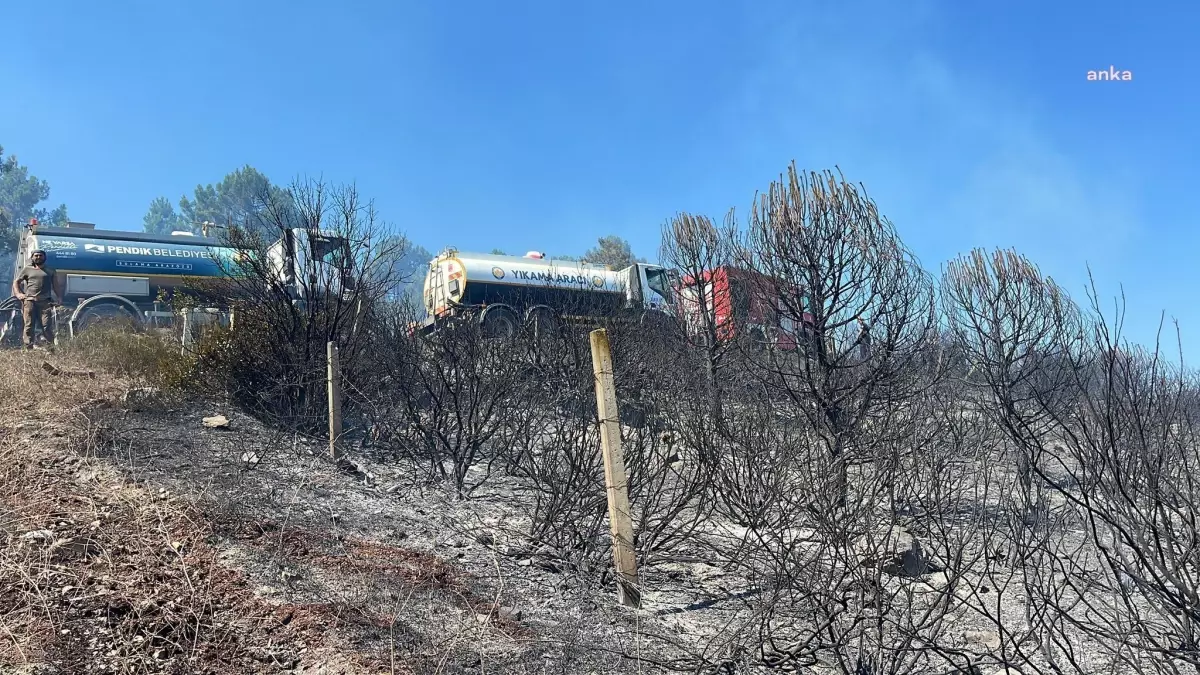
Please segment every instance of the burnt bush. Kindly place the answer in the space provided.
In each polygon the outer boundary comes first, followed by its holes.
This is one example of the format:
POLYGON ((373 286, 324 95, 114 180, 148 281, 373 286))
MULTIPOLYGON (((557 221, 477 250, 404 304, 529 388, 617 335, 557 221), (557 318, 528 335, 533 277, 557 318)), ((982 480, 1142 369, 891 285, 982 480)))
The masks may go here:
POLYGON ((370 444, 392 456, 413 460, 427 481, 450 480, 462 497, 484 483, 491 474, 491 466, 507 456, 497 445, 517 408, 525 405, 524 398, 529 388, 518 341, 484 338, 478 324, 466 323, 431 333, 412 332, 408 312, 396 311, 376 327, 372 342, 370 371, 352 380, 353 396, 370 429, 370 444), (483 472, 471 472, 480 463, 488 465, 483 472))
MULTIPOLYGON (((202 351, 199 368, 208 375, 200 385, 225 396, 251 413, 288 428, 319 432, 327 420, 326 371, 327 343, 332 342, 338 346, 341 373, 347 382, 368 381, 374 366, 368 337, 386 327, 386 308, 403 280, 395 275, 395 261, 405 252, 405 239, 391 234, 370 203, 363 200, 353 186, 333 186, 317 180, 298 180, 285 190, 273 190, 261 196, 256 209, 223 232, 224 244, 243 253, 231 261, 223 260, 227 274, 219 280, 193 283, 195 292, 204 296, 225 298, 234 315, 235 329, 216 335, 202 351), (278 265, 284 250, 294 252, 297 265, 278 265)), ((360 415, 351 398, 344 415, 351 421, 360 415)))

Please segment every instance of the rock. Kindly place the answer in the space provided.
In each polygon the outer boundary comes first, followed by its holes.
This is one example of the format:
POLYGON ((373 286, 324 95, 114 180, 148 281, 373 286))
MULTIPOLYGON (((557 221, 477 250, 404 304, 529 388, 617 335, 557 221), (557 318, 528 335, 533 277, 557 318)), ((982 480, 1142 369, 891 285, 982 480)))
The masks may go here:
POLYGON ((939 591, 948 587, 950 582, 949 576, 945 571, 933 572, 925 582, 933 589, 939 591))
POLYGON ((87 370, 72 370, 64 371, 57 368, 48 362, 43 361, 42 365, 42 369, 48 373, 55 376, 62 375, 73 377, 83 377, 91 379, 95 379, 95 372, 87 370))
POLYGON ((257 465, 260 461, 260 457, 257 453, 248 451, 242 454, 241 458, 242 462, 250 466, 257 465))
POLYGON ((84 558, 99 554, 102 550, 97 543, 90 540, 81 540, 73 538, 58 539, 51 545, 50 549, 55 555, 56 559, 69 559, 84 558))
POLYGON ((527 567, 533 565, 533 560, 529 558, 525 558, 516 562, 517 566, 527 567))
POLYGON ((354 476, 360 479, 368 486, 373 485, 375 481, 375 475, 363 465, 355 461, 345 457, 340 457, 337 461, 337 466, 340 471, 354 476))
POLYGON ((154 402, 161 396, 161 391, 154 387, 139 387, 127 390, 121 397, 122 403, 133 404, 149 404, 154 402))
POLYGON ((1001 638, 998 632, 992 631, 972 630, 964 633, 963 637, 968 643, 982 646, 989 650, 998 650, 1001 645, 1001 638))
POLYGON ((217 415, 203 418, 202 423, 205 427, 212 428, 229 428, 230 424, 228 418, 223 415, 217 415))
POLYGON ((477 621, 482 624, 486 624, 494 617, 503 621, 516 622, 520 622, 524 614, 519 610, 503 607, 494 607, 490 613, 485 613, 477 612, 475 615, 477 621))

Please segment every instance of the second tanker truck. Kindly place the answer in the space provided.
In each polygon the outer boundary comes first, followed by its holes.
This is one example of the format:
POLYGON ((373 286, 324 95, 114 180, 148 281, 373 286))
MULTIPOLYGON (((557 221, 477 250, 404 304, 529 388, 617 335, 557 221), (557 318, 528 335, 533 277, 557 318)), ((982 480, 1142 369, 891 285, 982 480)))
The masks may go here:
POLYGON ((485 335, 492 337, 512 337, 524 324, 543 330, 558 322, 616 315, 622 313, 642 319, 670 315, 673 311, 673 288, 679 280, 673 271, 656 265, 640 263, 615 271, 606 266, 568 260, 547 259, 542 253, 530 252, 525 257, 470 253, 448 248, 430 262, 423 289, 423 302, 427 317, 418 330, 431 330, 441 323, 458 320, 478 321, 485 335))
POLYGON ((731 340, 744 334, 760 346, 794 351, 807 341, 812 315, 805 314, 800 322, 785 321, 786 312, 771 310, 780 303, 769 290, 774 287, 749 272, 724 267, 709 271, 701 278, 681 278, 676 271, 657 265, 640 262, 620 270, 576 261, 548 259, 536 251, 522 257, 468 253, 449 248, 430 261, 422 292, 427 318, 415 328, 429 332, 448 322, 477 322, 487 337, 512 337, 524 325, 541 332, 560 322, 593 322, 598 318, 622 317, 638 321, 672 319, 680 321, 684 329, 697 333, 705 332, 701 313, 712 312, 719 340, 731 340))

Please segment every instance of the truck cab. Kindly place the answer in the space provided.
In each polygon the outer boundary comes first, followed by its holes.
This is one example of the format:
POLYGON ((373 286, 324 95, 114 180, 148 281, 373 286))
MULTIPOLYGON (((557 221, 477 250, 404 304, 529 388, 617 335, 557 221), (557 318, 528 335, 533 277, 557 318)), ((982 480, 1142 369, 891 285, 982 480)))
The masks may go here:
POLYGON ((284 231, 283 236, 267 248, 266 254, 271 267, 296 299, 303 299, 306 294, 315 290, 335 296, 353 291, 354 266, 349 241, 330 231, 293 228, 284 231))
POLYGON ((758 273, 730 266, 721 266, 698 275, 685 277, 678 287, 679 309, 685 326, 691 334, 707 338, 710 330, 714 331, 713 338, 720 342, 727 342, 742 336, 750 338, 751 342, 769 348, 791 352, 808 344, 813 319, 804 293, 798 288, 788 288, 758 273), (797 308, 784 305, 784 296, 804 306, 797 322, 797 308))
POLYGON ((673 289, 679 285, 678 275, 675 271, 656 265, 645 263, 637 263, 617 273, 625 289, 627 306, 631 308, 655 311, 673 315, 675 311, 675 299, 673 289))

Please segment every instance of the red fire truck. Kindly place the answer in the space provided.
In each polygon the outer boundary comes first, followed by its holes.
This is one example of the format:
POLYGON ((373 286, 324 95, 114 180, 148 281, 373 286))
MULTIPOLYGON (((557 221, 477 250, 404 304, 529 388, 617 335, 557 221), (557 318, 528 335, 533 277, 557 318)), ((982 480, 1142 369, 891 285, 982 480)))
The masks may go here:
MULTIPOLYGON (((724 343, 745 336, 754 344, 769 348, 791 351, 808 342, 812 334, 813 318, 809 312, 803 311, 801 325, 796 325, 794 310, 786 310, 778 283, 759 273, 727 266, 722 266, 699 275, 687 275, 681 279, 678 291, 678 304, 681 317, 692 334, 705 335, 710 320, 715 327, 716 338, 724 343)), ((803 302, 803 295, 797 288, 787 295, 803 302)))

